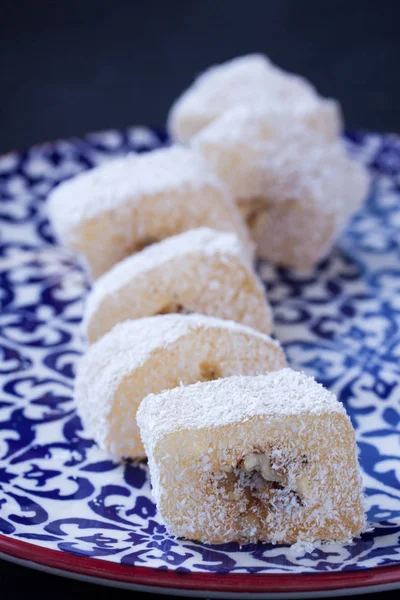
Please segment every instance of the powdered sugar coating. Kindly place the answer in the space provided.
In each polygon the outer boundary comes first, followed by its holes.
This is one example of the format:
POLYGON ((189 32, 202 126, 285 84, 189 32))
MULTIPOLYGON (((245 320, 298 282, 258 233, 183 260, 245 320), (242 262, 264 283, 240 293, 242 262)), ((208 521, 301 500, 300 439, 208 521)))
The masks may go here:
POLYGON ((169 532, 177 536, 213 543, 268 541, 274 543, 292 543, 300 541, 333 540, 347 541, 362 531, 365 525, 361 480, 358 466, 354 431, 343 407, 332 394, 306 375, 285 368, 274 373, 252 377, 236 377, 179 388, 144 398, 137 419, 148 455, 154 497, 169 532), (261 458, 269 465, 260 477, 252 478, 250 473, 261 458))
POLYGON ((114 294, 131 280, 140 274, 151 270, 157 266, 165 264, 177 256, 183 257, 188 254, 199 253, 206 257, 211 255, 222 254, 232 255, 247 262, 243 249, 237 236, 232 233, 218 232, 209 228, 204 227, 187 231, 157 243, 149 246, 137 254, 128 257, 118 263, 104 275, 96 281, 92 291, 87 300, 85 320, 89 321, 105 294, 114 294))
POLYGON ((49 212, 55 231, 62 241, 84 255, 93 279, 103 274, 119 261, 148 245, 180 232, 202 226, 210 226, 218 230, 236 232, 250 257, 253 249, 249 236, 237 209, 224 185, 219 181, 199 154, 191 150, 175 146, 140 155, 129 155, 79 175, 57 187, 49 196, 49 212))
POLYGON ((243 107, 238 107, 228 112, 205 128, 192 141, 193 147, 206 158, 210 166, 227 186, 248 223, 257 246, 258 255, 271 261, 299 268, 308 268, 327 253, 338 235, 365 198, 369 187, 369 176, 362 165, 348 156, 343 143, 340 139, 334 141, 326 140, 300 123, 288 122, 281 114, 271 114, 243 107))
POLYGON ((270 113, 241 106, 228 111, 193 138, 192 146, 204 156, 210 166, 224 182, 237 202, 264 198, 273 203, 285 202, 289 199, 298 199, 303 203, 316 205, 319 210, 332 214, 344 209, 349 203, 358 204, 365 194, 369 179, 366 171, 360 163, 350 158, 341 140, 326 140, 299 122, 291 122, 278 113, 270 113))
POLYGON ((159 394, 151 394, 142 401, 137 417, 143 441, 148 449, 153 449, 159 440, 172 432, 182 429, 192 429, 213 428, 237 422, 245 422, 255 416, 266 416, 270 417, 307 414, 318 415, 332 412, 347 415, 343 405, 337 401, 335 395, 316 382, 313 378, 289 368, 285 368, 268 374, 250 377, 242 376, 234 376, 214 381, 202 382, 165 391, 159 394))
POLYGON ((210 185, 224 192, 223 187, 201 157, 189 149, 178 146, 174 146, 142 154, 130 154, 122 158, 117 158, 74 177, 62 183, 50 194, 48 204, 51 219, 58 235, 63 240, 68 237, 72 229, 82 222, 89 220, 101 213, 111 211, 128 202, 133 202, 143 196, 171 191, 177 188, 190 188, 210 185))
MULTIPOLYGON (((201 329, 222 329, 245 333, 263 340, 268 339, 270 344, 279 349, 280 344, 276 341, 255 330, 234 322, 198 314, 187 315, 169 314, 128 321, 118 324, 98 342, 90 347, 80 361, 79 365, 76 388, 79 384, 90 377, 91 372, 101 373, 103 367, 107 366, 107 378, 103 381, 98 380, 105 403, 110 404, 119 381, 132 371, 142 366, 150 354, 159 348, 165 348, 188 333, 201 329)), ((97 396, 94 389, 93 402, 97 402, 97 396)))
POLYGON ((112 328, 117 322, 170 312, 195 312, 232 320, 248 325, 266 333, 270 333, 272 324, 272 313, 265 296, 265 291, 244 254, 240 241, 235 234, 220 232, 206 228, 199 228, 173 236, 150 246, 118 263, 95 282, 87 298, 84 320, 84 327, 88 340, 92 342, 112 328))
POLYGON ((200 379, 199 368, 203 361, 217 362, 216 369, 223 359, 228 362, 220 376, 230 375, 233 367, 238 372, 253 373, 280 368, 286 363, 279 343, 251 328, 229 321, 197 314, 188 315, 168 314, 121 322, 90 347, 80 361, 75 384, 75 397, 80 414, 87 429, 101 446, 115 456, 139 456, 143 454, 140 444, 140 437, 136 429, 135 415, 139 403, 148 393, 176 386, 182 381, 191 383, 200 379), (121 391, 124 383, 134 386, 127 391, 121 391), (232 355, 226 356, 226 346, 232 355))
POLYGON ((336 101, 320 98, 312 85, 302 77, 286 72, 271 63, 267 57, 259 54, 254 54, 236 58, 223 64, 214 66, 206 70, 177 100, 170 111, 168 122, 169 129, 177 141, 188 142, 190 138, 226 111, 236 106, 260 107, 267 111, 282 113, 291 122, 299 120, 329 138, 336 137, 342 128, 340 109, 336 101))

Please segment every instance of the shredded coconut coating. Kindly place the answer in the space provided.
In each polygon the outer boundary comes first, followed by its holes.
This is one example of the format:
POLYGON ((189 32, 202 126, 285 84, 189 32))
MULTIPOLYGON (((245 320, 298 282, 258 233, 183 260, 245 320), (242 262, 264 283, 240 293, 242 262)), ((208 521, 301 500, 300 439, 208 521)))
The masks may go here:
POLYGON ((309 268, 329 251, 335 240, 365 198, 369 187, 369 176, 362 165, 349 157, 341 140, 330 141, 309 130, 300 123, 291 123, 281 116, 240 107, 231 110, 202 130, 192 141, 192 146, 206 158, 210 166, 226 185, 239 207, 249 226, 260 257, 297 268, 309 268))
POLYGON ((143 437, 152 449, 164 436, 182 429, 207 429, 249 420, 255 416, 282 417, 308 413, 319 415, 328 412, 336 412, 347 415, 343 405, 338 402, 334 394, 316 382, 314 378, 288 368, 255 377, 239 376, 208 382, 200 382, 184 387, 183 386, 146 397, 142 403, 137 417, 143 437))
POLYGON ((95 278, 118 261, 145 245, 181 231, 205 225, 224 231, 235 231, 250 255, 251 247, 246 230, 236 209, 225 187, 211 171, 202 157, 191 150, 175 146, 139 155, 133 154, 113 160, 62 183, 51 193, 48 203, 50 219, 58 237, 66 244, 83 253, 95 278))
POLYGON ((148 457, 154 497, 168 529, 173 535, 214 543, 266 541, 276 543, 314 542, 318 540, 347 541, 361 532, 365 525, 363 498, 354 431, 345 410, 332 393, 304 374, 286 368, 269 374, 252 377, 234 376, 225 379, 176 388, 146 397, 138 410, 137 419, 148 457), (269 467, 264 470, 251 473, 251 469, 263 460, 269 467))
POLYGON ((219 232, 208 228, 199 228, 182 233, 150 246, 118 263, 95 282, 92 290, 87 299, 84 321, 84 328, 90 342, 94 342, 119 322, 169 312, 194 312, 236 321, 255 328, 265 333, 270 333, 272 325, 272 312, 266 300, 264 289, 247 260, 240 242, 236 234, 219 232))
POLYGON ((90 347, 79 363, 75 389, 77 406, 85 426, 100 446, 114 456, 143 456, 144 453, 136 423, 136 411, 143 397, 150 393, 201 380, 241 374, 253 374, 262 373, 285 366, 286 362, 280 344, 269 337, 248 327, 229 321, 197 314, 187 315, 170 314, 126 321, 119 324, 90 347))
POLYGON ((168 128, 176 140, 186 143, 203 128, 230 109, 237 106, 244 106, 262 109, 268 113, 279 113, 291 122, 300 121, 329 139, 336 137, 342 129, 342 121, 340 107, 336 101, 320 97, 310 83, 300 76, 288 73, 274 65, 267 57, 259 54, 254 54, 236 58, 223 64, 209 68, 180 96, 171 109, 168 120, 168 128))

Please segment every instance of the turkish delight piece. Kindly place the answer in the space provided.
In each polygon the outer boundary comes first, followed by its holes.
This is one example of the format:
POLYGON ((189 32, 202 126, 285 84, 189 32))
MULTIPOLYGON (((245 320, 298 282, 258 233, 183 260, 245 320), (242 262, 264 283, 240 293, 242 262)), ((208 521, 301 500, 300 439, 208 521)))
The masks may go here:
POLYGON ((319 96, 313 86, 305 78, 287 72, 274 65, 267 57, 260 54, 254 54, 236 58, 225 63, 211 67, 198 77, 192 85, 179 97, 170 110, 168 121, 169 131, 176 140, 186 143, 203 128, 233 107, 244 106, 253 109, 259 108, 272 115, 278 111, 289 122, 300 122, 310 129, 329 139, 334 139, 342 130, 342 120, 340 106, 336 101, 319 96))
POLYGON ((192 150, 175 146, 139 155, 132 154, 106 163, 62 183, 53 190, 49 198, 49 216, 56 233, 62 242, 84 255, 93 279, 97 278, 122 259, 150 244, 186 230, 202 226, 210 226, 217 230, 236 232, 250 256, 252 247, 246 230, 237 209, 224 186, 211 171, 202 157, 192 150))
POLYGON ((229 111, 201 131, 192 141, 192 146, 205 157, 210 166, 227 187, 238 206, 256 244, 256 255, 272 262, 299 269, 308 269, 327 254, 340 233, 365 199, 369 185, 369 177, 363 165, 349 156, 341 140, 330 141, 309 130, 301 124, 289 122, 279 114, 273 115, 243 107, 229 111))
POLYGON ((344 408, 332 394, 307 376, 287 368, 269 374, 252 377, 237 376, 178 388, 146 397, 139 408, 137 419, 148 457, 154 497, 169 532, 177 536, 211 543, 252 542, 291 543, 322 540, 344 542, 360 534, 365 525, 362 490, 354 431, 344 408))
POLYGON ((229 321, 202 315, 167 314, 122 322, 89 347, 79 364, 75 387, 75 397, 78 410, 87 431, 97 442, 99 446, 115 457, 141 457, 145 456, 136 420, 136 414, 139 404, 146 395, 181 385, 240 374, 252 375, 278 369, 287 364, 280 344, 268 336, 246 326, 229 321))
POLYGON ((199 313, 239 322, 269 334, 272 326, 272 312, 265 295, 264 289, 245 257, 238 237, 234 233, 219 232, 205 227, 181 233, 154 244, 118 263, 96 281, 87 299, 84 322, 87 339, 91 344, 119 322, 160 314, 175 313, 199 313))

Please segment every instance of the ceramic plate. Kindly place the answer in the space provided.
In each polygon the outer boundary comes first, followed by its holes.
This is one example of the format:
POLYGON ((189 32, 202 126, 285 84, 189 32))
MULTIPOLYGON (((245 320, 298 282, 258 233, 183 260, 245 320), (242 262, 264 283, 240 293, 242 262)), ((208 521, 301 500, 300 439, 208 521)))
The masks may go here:
POLYGON ((365 486, 370 530, 351 544, 278 546, 229 544, 213 546, 173 538, 167 534, 152 500, 146 464, 118 464, 98 449, 82 428, 72 398, 75 366, 83 348, 79 330, 84 298, 89 284, 76 256, 56 244, 46 216, 46 196, 59 181, 128 151, 147 151, 167 143, 164 132, 147 128, 135 128, 122 132, 113 131, 49 144, 0 157, 0 300, 2 308, 0 315, 0 552, 6 557, 67 575, 92 578, 105 583, 174 593, 224 596, 271 597, 329 595, 400 587, 400 405, 400 141, 398 137, 359 133, 346 136, 349 147, 369 167, 373 175, 373 187, 365 208, 357 215, 328 258, 307 276, 260 262, 258 267, 275 310, 276 334, 285 346, 291 366, 309 373, 339 395, 356 429, 365 486))

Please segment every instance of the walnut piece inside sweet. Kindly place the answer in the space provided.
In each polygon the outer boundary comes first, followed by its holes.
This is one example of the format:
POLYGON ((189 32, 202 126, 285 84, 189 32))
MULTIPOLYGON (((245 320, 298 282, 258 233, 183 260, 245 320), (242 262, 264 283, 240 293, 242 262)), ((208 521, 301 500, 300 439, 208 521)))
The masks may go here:
POLYGON ((131 249, 131 252, 139 252, 144 249, 153 244, 158 242, 159 240, 155 238, 145 238, 140 241, 138 241, 136 245, 131 249))
POLYGON ((240 456, 226 456, 220 468, 218 484, 224 488, 226 498, 236 503, 235 509, 241 515, 245 512, 258 510, 267 511, 276 511, 281 504, 287 502, 297 502, 298 506, 303 506, 310 496, 311 492, 310 480, 307 475, 309 459, 305 456, 287 456, 279 451, 274 453, 271 449, 263 450, 256 447, 247 454, 240 456))
POLYGON ((192 314, 193 311, 187 309, 181 304, 173 302, 172 302, 168 304, 167 304, 160 309, 157 314, 159 315, 172 314, 192 314))
POLYGON ((271 205, 266 199, 260 199, 256 198, 247 203, 248 204, 243 203, 243 212, 245 212, 245 220, 247 225, 251 230, 255 228, 257 224, 261 217, 270 211, 271 205))
POLYGON ((304 476, 300 476, 296 481, 295 487, 295 491, 299 493, 302 497, 306 498, 310 493, 310 488, 308 479, 304 476))
POLYGON ((251 473, 249 472, 255 471, 259 472, 265 481, 278 482, 283 482, 283 476, 277 473, 272 467, 271 463, 269 459, 265 454, 257 453, 251 453, 244 457, 242 465, 242 469, 246 472, 251 473))
POLYGON ((208 361, 202 361, 199 365, 199 381, 210 381, 218 379, 221 377, 221 370, 216 364, 207 362, 208 361))

